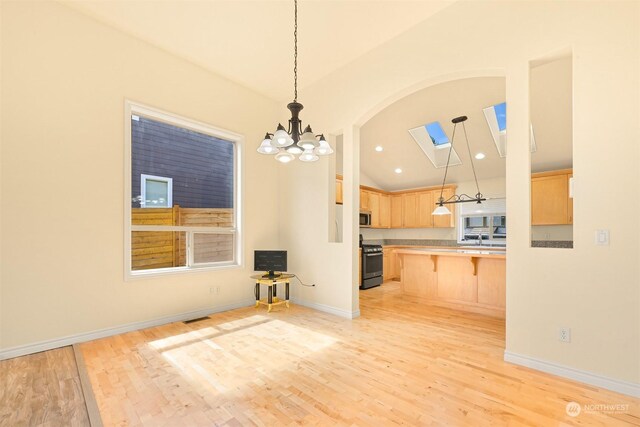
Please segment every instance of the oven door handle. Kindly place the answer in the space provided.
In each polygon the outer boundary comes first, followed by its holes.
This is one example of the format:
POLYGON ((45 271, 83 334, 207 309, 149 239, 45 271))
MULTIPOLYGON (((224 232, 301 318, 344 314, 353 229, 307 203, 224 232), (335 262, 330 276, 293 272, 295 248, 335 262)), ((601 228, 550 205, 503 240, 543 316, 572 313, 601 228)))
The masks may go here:
POLYGON ((384 254, 380 253, 376 253, 374 254, 365 254, 366 257, 378 256, 382 256, 384 254))

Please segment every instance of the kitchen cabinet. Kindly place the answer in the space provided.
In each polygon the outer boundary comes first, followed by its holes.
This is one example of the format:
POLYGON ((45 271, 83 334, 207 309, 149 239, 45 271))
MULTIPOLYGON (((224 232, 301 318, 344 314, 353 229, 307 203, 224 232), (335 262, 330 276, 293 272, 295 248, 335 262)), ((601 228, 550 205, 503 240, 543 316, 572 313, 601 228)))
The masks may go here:
POLYGON ((402 195, 403 228, 416 228, 418 225, 418 198, 417 193, 406 193, 402 195))
POLYGON ((417 194, 417 207, 418 211, 417 216, 418 227, 423 228, 431 228, 434 224, 434 220, 435 216, 431 215, 435 207, 433 199, 434 196, 433 191, 424 191, 417 194))
POLYGON ((402 195, 390 195, 390 228, 403 228, 403 212, 402 208, 403 204, 402 195))
POLYGON ((370 210, 369 201, 369 192, 366 190, 360 189, 360 209, 363 210, 368 211, 370 210))
POLYGON ((380 228, 380 197, 379 193, 367 191, 368 208, 371 212, 371 228, 380 228))
POLYGON ((390 220, 391 222, 390 213, 390 196, 387 194, 379 194, 379 228, 390 228, 390 220))
POLYGON ((336 185, 335 192, 336 204, 343 204, 343 182, 341 178, 336 178, 336 185))
POLYGON ((573 220, 573 211, 572 200, 569 196, 569 180, 572 175, 572 170, 563 170, 559 171, 555 171, 532 174, 531 185, 531 225, 554 225, 571 224, 573 220))
POLYGON ((383 281, 385 282, 391 279, 390 256, 389 252, 383 250, 383 281))
POLYGON ((571 187, 572 187, 573 174, 571 172, 568 176, 569 195, 568 202, 568 222, 569 224, 573 224, 573 196, 571 187))

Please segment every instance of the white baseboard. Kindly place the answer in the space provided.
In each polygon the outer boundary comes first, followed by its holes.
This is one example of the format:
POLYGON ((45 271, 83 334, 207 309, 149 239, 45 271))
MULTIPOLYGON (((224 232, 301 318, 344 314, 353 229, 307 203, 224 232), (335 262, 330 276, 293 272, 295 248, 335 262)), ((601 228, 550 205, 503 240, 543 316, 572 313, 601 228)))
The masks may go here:
POLYGON ((504 361, 555 375, 606 389, 623 394, 635 397, 640 397, 640 384, 611 378, 585 371, 580 370, 552 362, 538 359, 528 356, 521 355, 507 351, 504 351, 504 361))
POLYGON ((62 347, 120 334, 175 322, 198 318, 207 316, 211 314, 254 305, 256 301, 252 299, 226 305, 206 308, 189 312, 154 319, 146 321, 136 322, 119 326, 97 330, 39 342, 0 350, 0 360, 3 360, 62 347))
POLYGON ((351 319, 355 318, 360 316, 360 310, 352 311, 345 310, 341 309, 335 307, 317 303, 307 301, 296 298, 292 298, 292 302, 296 304, 317 310, 341 317, 351 319))

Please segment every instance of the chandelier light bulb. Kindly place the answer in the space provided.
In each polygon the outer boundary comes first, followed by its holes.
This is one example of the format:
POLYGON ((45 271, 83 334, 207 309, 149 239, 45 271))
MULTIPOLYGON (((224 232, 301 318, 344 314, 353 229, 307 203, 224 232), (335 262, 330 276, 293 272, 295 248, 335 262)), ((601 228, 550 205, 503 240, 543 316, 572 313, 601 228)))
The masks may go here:
POLYGON ((329 144, 326 140, 324 136, 325 135, 320 135, 319 146, 315 149, 315 153, 318 155, 329 155, 333 153, 334 152, 329 144))
POLYGON ((279 124, 277 129, 273 136, 273 145, 276 147, 287 147, 293 144, 293 139, 289 135, 281 124, 279 124))
POLYGON ((259 153, 264 154, 271 155, 276 154, 279 152, 279 148, 272 146, 272 141, 268 133, 260 146, 257 150, 259 153))
POLYGON ((302 153, 304 154, 300 155, 299 159, 304 162, 313 162, 318 160, 319 158, 314 152, 312 149, 307 149, 302 153))
POLYGON ((295 156, 292 154, 285 151, 278 153, 275 157, 276 160, 282 163, 288 163, 294 160, 295 156))
POLYGON ((296 155, 303 153, 303 149, 301 148, 296 144, 293 144, 286 148, 286 151, 291 154, 296 155))

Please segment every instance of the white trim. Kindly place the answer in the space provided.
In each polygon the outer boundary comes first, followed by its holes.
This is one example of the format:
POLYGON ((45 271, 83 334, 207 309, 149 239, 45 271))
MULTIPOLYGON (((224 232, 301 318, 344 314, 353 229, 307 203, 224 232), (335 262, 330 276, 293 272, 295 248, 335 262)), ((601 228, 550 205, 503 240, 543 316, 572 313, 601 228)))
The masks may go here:
POLYGON ((164 177, 145 174, 141 174, 141 197, 140 204, 142 208, 169 208, 173 207, 172 188, 172 178, 168 177, 164 177), (146 201, 146 189, 147 181, 151 181, 164 182, 167 184, 167 196, 166 205, 158 206, 160 205, 153 205, 147 206, 146 201))
POLYGON ((294 297, 291 300, 293 303, 327 313, 344 318, 351 319, 356 318, 360 316, 360 310, 352 311, 345 310, 341 309, 335 307, 322 304, 305 301, 294 297))
POLYGON ((562 365, 555 363, 507 351, 504 351, 504 361, 511 363, 577 381, 627 395, 640 398, 640 384, 612 378, 562 365))
POLYGON ((205 308, 197 310, 154 319, 150 320, 137 322, 68 336, 0 350, 0 360, 3 360, 25 355, 98 339, 133 331, 149 328, 175 322, 183 321, 207 316, 212 314, 255 305, 255 300, 251 299, 221 306, 205 308))
POLYGON ((242 165, 243 160, 244 137, 239 134, 175 114, 170 113, 125 99, 124 118, 125 123, 124 130, 124 181, 125 185, 124 194, 125 201, 124 206, 124 280, 128 281, 136 278, 157 276, 195 271, 216 270, 230 268, 239 268, 244 266, 244 237, 241 231, 244 218, 243 205, 241 198, 243 193, 242 165), (224 229, 213 227, 208 228, 181 226, 174 227, 162 226, 131 226, 131 184, 132 180, 131 167, 131 154, 132 150, 131 131, 131 121, 132 115, 143 116, 172 125, 185 128, 232 142, 234 153, 234 186, 233 190, 234 204, 234 226, 224 229), (190 244, 187 238, 187 266, 161 269, 147 270, 143 273, 137 270, 133 271, 131 267, 131 231, 164 231, 187 231, 187 236, 194 231, 220 232, 234 234, 234 251, 232 264, 224 263, 203 263, 194 266, 190 244))

